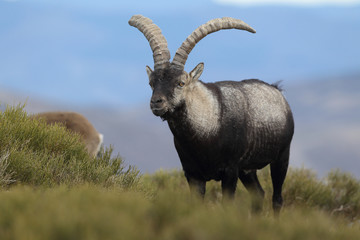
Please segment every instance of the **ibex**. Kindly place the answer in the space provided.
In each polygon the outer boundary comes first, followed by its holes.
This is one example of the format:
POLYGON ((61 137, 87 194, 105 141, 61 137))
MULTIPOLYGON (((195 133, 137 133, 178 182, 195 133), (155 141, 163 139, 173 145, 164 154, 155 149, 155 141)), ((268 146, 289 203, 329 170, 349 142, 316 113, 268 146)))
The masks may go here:
POLYGON ((51 124, 58 123, 62 124, 70 131, 79 134, 81 138, 85 144, 87 150, 90 155, 95 156, 97 155, 100 149, 101 145, 103 141, 103 135, 97 132, 93 125, 82 115, 78 113, 74 112, 44 112, 40 113, 30 116, 35 119, 43 119, 46 123, 51 124))
POLYGON ((204 67, 203 63, 198 64, 189 74, 183 69, 189 54, 197 42, 209 34, 224 29, 240 29, 255 33, 255 30, 241 20, 226 17, 212 20, 202 25, 192 32, 177 51, 171 63, 166 39, 162 34, 160 28, 149 19, 140 15, 134 15, 129 21, 130 25, 135 27, 143 33, 147 39, 153 52, 154 70, 147 66, 146 70, 153 93, 151 98, 150 105, 153 114, 167 121, 174 138, 174 143, 186 177, 192 192, 197 192, 203 197, 205 193, 206 181, 213 180, 221 181, 223 195, 233 199, 238 177, 253 197, 252 205, 254 210, 261 210, 264 196, 264 192, 256 175, 256 171, 270 164, 273 187, 273 204, 274 214, 278 214, 283 204, 282 193, 282 186, 287 172, 290 146, 294 130, 294 123, 292 113, 288 104, 277 84, 271 85, 256 79, 238 81, 223 81, 212 83, 204 83, 199 79, 204 67))

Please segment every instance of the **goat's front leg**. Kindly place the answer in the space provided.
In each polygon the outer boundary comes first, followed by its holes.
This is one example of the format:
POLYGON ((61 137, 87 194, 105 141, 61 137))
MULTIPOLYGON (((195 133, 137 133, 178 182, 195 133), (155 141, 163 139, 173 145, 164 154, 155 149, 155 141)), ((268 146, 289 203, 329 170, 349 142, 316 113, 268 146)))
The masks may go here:
POLYGON ((194 196, 198 196, 202 199, 204 199, 206 188, 206 181, 198 180, 194 178, 187 176, 186 176, 190 189, 191 195, 194 196))
POLYGON ((230 200, 234 199, 236 189, 237 185, 238 176, 238 172, 234 170, 229 169, 224 172, 221 182, 223 196, 223 200, 229 199, 230 200))

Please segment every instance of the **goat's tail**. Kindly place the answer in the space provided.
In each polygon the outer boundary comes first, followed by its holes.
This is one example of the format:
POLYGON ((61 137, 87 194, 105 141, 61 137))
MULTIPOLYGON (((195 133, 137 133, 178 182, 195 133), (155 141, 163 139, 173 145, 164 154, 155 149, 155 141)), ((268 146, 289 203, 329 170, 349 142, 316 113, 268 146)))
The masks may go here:
POLYGON ((281 92, 285 91, 284 90, 282 85, 282 81, 284 80, 280 80, 276 82, 271 84, 271 86, 275 87, 277 89, 281 92))

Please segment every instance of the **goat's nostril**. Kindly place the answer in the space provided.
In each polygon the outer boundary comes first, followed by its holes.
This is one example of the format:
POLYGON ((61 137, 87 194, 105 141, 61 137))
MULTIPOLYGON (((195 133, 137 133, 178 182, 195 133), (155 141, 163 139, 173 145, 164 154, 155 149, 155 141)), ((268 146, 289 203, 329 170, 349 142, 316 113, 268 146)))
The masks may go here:
POLYGON ((158 104, 164 102, 164 99, 160 97, 161 98, 157 98, 151 99, 151 103, 156 104, 158 104))

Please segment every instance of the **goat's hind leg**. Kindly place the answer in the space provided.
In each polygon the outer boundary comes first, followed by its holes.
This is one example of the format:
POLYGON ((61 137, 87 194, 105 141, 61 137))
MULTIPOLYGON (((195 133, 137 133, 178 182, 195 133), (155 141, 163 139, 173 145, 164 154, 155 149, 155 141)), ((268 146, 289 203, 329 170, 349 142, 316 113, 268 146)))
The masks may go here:
POLYGON ((252 199, 252 211, 255 212, 259 212, 262 210, 264 195, 265 194, 263 189, 261 186, 256 173, 256 170, 251 170, 247 171, 241 170, 239 172, 239 178, 245 187, 251 195, 252 199))
POLYGON ((272 182, 273 186, 273 196, 272 198, 273 208, 275 216, 278 216, 283 204, 282 192, 282 188, 286 175, 288 167, 289 159, 289 151, 290 147, 286 147, 279 155, 279 158, 275 161, 270 164, 272 182))

